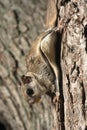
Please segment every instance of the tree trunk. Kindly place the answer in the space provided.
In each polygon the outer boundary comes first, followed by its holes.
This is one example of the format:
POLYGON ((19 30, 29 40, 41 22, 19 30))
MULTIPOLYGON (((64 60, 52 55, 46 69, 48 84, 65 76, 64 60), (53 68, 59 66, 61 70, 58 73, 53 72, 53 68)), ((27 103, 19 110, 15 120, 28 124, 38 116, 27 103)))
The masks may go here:
POLYGON ((61 56, 58 52, 58 57, 60 61, 60 89, 59 87, 60 93, 60 101, 56 106, 52 103, 51 98, 47 95, 43 96, 40 103, 32 105, 29 105, 24 99, 21 94, 19 86, 20 86, 20 76, 26 72, 25 56, 28 52, 31 45, 31 41, 36 37, 36 35, 42 32, 42 27, 44 30, 44 24, 43 20, 45 15, 46 7, 46 1, 42 1, 40 0, 36 1, 32 0, 28 1, 29 0, 15 0, 11 1, 7 0, 0 0, 0 129, 3 130, 62 130, 87 130, 87 105, 86 101, 87 91, 87 57, 87 1, 85 0, 48 0, 47 13, 46 23, 46 27, 49 28, 56 26, 64 27, 60 33, 58 43, 59 49, 62 49, 57 51, 61 53, 61 56))
POLYGON ((62 6, 60 6, 60 18, 63 18, 66 23, 65 28, 63 33, 62 46, 61 65, 62 73, 62 77, 63 85, 62 85, 64 101, 64 121, 65 129, 68 130, 86 130, 87 128, 87 110, 86 106, 87 86, 87 73, 86 75, 87 69, 87 64, 86 60, 87 54, 87 10, 87 2, 85 1, 80 0, 76 1, 77 0, 73 0, 71 1, 70 1, 62 3, 62 6))

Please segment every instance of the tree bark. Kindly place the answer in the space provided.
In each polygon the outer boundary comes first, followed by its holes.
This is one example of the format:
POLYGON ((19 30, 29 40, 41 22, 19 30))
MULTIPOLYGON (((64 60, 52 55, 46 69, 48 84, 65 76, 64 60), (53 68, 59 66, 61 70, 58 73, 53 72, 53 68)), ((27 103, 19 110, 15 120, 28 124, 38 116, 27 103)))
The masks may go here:
POLYGON ((25 56, 28 52, 31 45, 31 41, 36 37, 36 35, 43 31, 42 28, 44 29, 44 24, 43 20, 45 15, 46 7, 46 1, 37 0, 36 2, 31 0, 30 1, 26 0, 25 1, 21 0, 15 0, 11 1, 7 0, 6 1, 0 0, 0 129, 9 130, 15 130, 13 129, 22 130, 87 130, 87 103, 86 99, 87 95, 87 53, 87 1, 85 0, 48 0, 47 12, 46 27, 47 28, 58 26, 63 27, 63 28, 58 37, 58 58, 60 62, 60 89, 59 87, 60 93, 60 101, 56 106, 51 102, 51 98, 47 95, 43 96, 40 103, 32 105, 32 106, 27 103, 22 96, 19 88, 20 84, 20 76, 26 72, 25 56))
POLYGON ((87 82, 86 84, 87 76, 86 72, 87 70, 87 61, 86 63, 87 51, 86 47, 87 41, 86 43, 87 37, 87 11, 86 13, 87 7, 87 2, 85 1, 77 0, 79 1, 74 0, 70 0, 72 1, 69 1, 62 3, 62 5, 59 10, 60 16, 66 24, 65 26, 66 26, 63 33, 62 46, 61 64, 62 74, 62 79, 63 83, 62 87, 64 100, 64 121, 65 129, 70 130, 79 130, 79 129, 83 130, 87 129, 87 118, 86 120, 87 114, 86 102, 87 90, 86 92, 87 86, 87 82))
MULTIPOLYGON (((30 0, 11 0, 13 1, 7 0, 0 0, 0 130, 32 130, 36 128, 41 128, 41 123, 40 125, 38 124, 39 120, 39 116, 36 121, 36 119, 35 108, 32 107, 28 105, 22 96, 19 88, 20 84, 20 76, 25 73, 26 69, 25 60, 25 56, 28 52, 31 45, 31 41, 33 41, 36 36, 41 32, 44 27, 44 17, 46 10, 46 4, 45 0, 44 2, 40 0, 36 1, 37 2, 30 0)), ((44 121, 42 118, 42 125, 44 121)))

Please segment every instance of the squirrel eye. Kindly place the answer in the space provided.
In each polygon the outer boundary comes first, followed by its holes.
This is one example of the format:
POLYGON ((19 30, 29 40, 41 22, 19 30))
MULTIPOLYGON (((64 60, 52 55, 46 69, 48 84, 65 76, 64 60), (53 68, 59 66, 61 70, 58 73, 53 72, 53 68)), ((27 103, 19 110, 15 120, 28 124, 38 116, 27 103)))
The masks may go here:
POLYGON ((26 94, 31 97, 34 93, 34 91, 30 88, 29 87, 26 91, 26 94))
POLYGON ((30 83, 32 81, 32 77, 23 75, 22 76, 21 78, 24 84, 30 83))

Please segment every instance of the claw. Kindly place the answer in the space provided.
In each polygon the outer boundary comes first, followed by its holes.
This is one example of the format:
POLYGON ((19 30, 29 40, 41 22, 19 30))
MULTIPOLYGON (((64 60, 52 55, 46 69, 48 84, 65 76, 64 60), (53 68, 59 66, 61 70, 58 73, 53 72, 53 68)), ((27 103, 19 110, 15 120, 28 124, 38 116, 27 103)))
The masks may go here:
POLYGON ((56 92, 56 93, 53 99, 53 103, 56 104, 58 101, 59 103, 59 99, 60 95, 59 92, 56 92))

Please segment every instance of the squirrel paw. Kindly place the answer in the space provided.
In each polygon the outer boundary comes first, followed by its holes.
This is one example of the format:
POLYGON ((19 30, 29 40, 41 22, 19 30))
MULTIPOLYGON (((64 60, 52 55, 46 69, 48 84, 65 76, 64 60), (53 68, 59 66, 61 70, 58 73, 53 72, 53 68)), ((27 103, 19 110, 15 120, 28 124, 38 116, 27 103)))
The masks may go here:
POLYGON ((58 101, 59 103, 60 97, 59 99, 60 95, 59 92, 56 92, 54 98, 53 97, 53 102, 55 105, 58 101))

